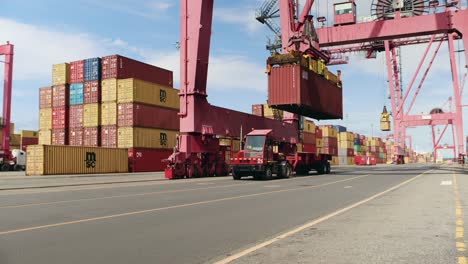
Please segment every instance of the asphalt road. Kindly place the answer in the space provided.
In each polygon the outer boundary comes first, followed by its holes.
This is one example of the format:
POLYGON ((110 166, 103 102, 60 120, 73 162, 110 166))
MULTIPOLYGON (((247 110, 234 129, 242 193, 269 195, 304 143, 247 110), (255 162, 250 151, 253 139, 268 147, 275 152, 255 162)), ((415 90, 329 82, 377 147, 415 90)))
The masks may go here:
MULTIPOLYGON (((283 180, 261 181, 246 180, 234 181, 230 178, 219 178, 156 182, 55 188, 35 190, 0 191, 0 264, 18 263, 50 264, 61 263, 210 263, 218 261, 270 239, 278 235, 369 198, 379 193, 385 198, 392 193, 438 173, 439 169, 428 166, 411 166, 399 167, 384 166, 378 167, 343 168, 331 175, 314 175, 283 180), (401 187, 384 194, 381 193, 403 183, 401 187), (417 180, 405 182, 420 174, 417 180)), ((256 264, 260 259, 251 259, 251 254, 234 259, 256 264)), ((405 206, 405 196, 395 197, 394 204, 405 206)), ((264 254, 268 247, 258 249, 264 253, 263 259, 271 258, 266 263, 275 263, 275 258, 264 254)), ((455 248, 453 240, 447 238, 451 248, 455 248)), ((342 222, 343 227, 352 228, 346 222, 342 222)), ((286 263, 278 255, 278 263, 286 263)), ((323 222, 335 220, 335 216, 323 222)), ((372 228, 382 228, 374 225, 368 225, 372 228)), ((349 210, 359 210, 361 206, 349 210)), ((440 173, 448 173, 442 169, 440 173)))

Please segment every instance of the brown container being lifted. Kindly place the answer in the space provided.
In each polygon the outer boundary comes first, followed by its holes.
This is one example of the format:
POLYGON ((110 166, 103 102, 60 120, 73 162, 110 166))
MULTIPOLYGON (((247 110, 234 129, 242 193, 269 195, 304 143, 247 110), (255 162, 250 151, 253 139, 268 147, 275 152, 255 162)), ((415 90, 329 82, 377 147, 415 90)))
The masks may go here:
POLYGON ((165 86, 173 87, 173 75, 172 71, 164 69, 128 58, 118 55, 110 55, 102 58, 102 79, 108 79, 112 78, 121 79, 134 78, 145 81, 158 84, 165 86))
POLYGON ((282 110, 320 120, 329 119, 342 119, 343 114, 342 97, 342 89, 318 74, 298 65, 286 65, 272 68, 268 78, 269 105, 282 110))
POLYGON ((178 110, 174 109, 165 108, 157 106, 146 105, 137 103, 124 103, 118 105, 118 127, 135 127, 158 128, 170 130, 179 130, 179 125, 178 110))

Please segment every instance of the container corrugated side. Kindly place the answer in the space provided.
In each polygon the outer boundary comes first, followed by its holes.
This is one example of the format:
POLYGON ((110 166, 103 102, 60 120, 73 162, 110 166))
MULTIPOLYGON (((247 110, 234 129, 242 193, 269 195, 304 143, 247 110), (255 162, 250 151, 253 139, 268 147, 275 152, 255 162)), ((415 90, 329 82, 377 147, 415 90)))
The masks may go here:
POLYGON ((101 65, 101 59, 99 58, 92 58, 84 60, 84 81, 86 82, 93 81, 97 81, 101 79, 101 70, 102 72, 101 65))
POLYGON ((27 156, 26 175, 30 176, 35 175, 48 175, 71 174, 84 174, 107 173, 123 173, 128 172, 128 149, 122 149, 97 148, 89 147, 59 146, 52 146, 36 145, 34 146, 29 146, 27 150, 27 156))
POLYGON ((86 127, 88 128, 84 128, 83 141, 83 146, 96 147, 98 147, 100 144, 100 133, 101 131, 99 127, 86 127))
POLYGON ((53 65, 52 72, 52 82, 54 86, 57 85, 61 85, 68 84, 69 82, 70 65, 67 63, 63 63, 61 64, 57 64, 53 65))
POLYGON ((78 61, 72 62, 70 64, 70 83, 80 83, 84 82, 84 61, 82 60, 78 61))
POLYGON ((164 171, 167 165, 162 161, 167 158, 172 154, 173 150, 169 149, 154 149, 136 148, 132 148, 128 150, 129 164, 129 172, 149 172, 164 171))
POLYGON ((315 134, 316 130, 316 126, 314 122, 311 120, 306 120, 308 119, 304 120, 304 132, 311 133, 315 134))
POLYGON ((113 125, 117 125, 117 103, 115 102, 103 102, 101 106, 101 125, 104 126, 113 125))
POLYGON ((40 130, 48 130, 52 129, 52 108, 47 108, 43 109, 40 109, 39 114, 39 126, 40 130))
POLYGON ((161 86, 161 85, 143 81, 141 80, 130 78, 132 79, 128 79, 118 80, 117 85, 117 103, 125 103, 136 102, 145 104, 154 105, 175 109, 179 109, 179 102, 180 102, 178 94, 179 90, 171 88, 161 86))
POLYGON ((99 103, 101 100, 101 89, 100 85, 101 85, 99 81, 89 81, 84 83, 84 104, 99 103))
POLYGON ((178 132, 174 131, 158 129, 143 128, 133 127, 122 127, 118 129, 118 134, 117 139, 119 148, 150 148, 171 149, 175 147, 176 143, 176 136, 178 132))
POLYGON ((156 128, 171 130, 179 130, 179 123, 178 110, 174 109, 170 109, 157 106, 146 105, 137 103, 126 103, 118 105, 118 127, 129 127, 133 126, 137 127, 156 128))
POLYGON ((47 108, 51 108, 52 106, 52 87, 44 87, 39 89, 39 107, 40 109, 47 108))
POLYGON ((101 135, 101 146, 103 147, 112 148, 116 148, 117 146, 118 130, 116 125, 112 125, 114 126, 102 126, 101 128, 101 132, 100 137, 101 135))
POLYGON ((55 107, 57 108, 52 108, 52 129, 63 129, 68 128, 68 107, 55 107))
POLYGON ((83 127, 83 114, 84 108, 83 110, 83 105, 73 105, 69 107, 69 127, 72 128, 79 128, 83 127))
POLYGON ((96 127, 100 126, 100 116, 101 118, 100 111, 100 104, 96 103, 97 104, 88 104, 84 105, 83 124, 84 127, 96 127))
POLYGON ((85 84, 81 83, 70 84, 70 105, 79 105, 84 103, 84 85, 85 84))
POLYGON ((118 55, 110 55, 102 58, 101 62, 102 66, 102 79, 116 78, 119 79, 134 78, 166 86, 173 87, 173 75, 172 71, 167 70, 151 65, 131 59, 118 55))
POLYGON ((55 107, 61 107, 68 106, 69 102, 69 94, 70 90, 69 89, 69 85, 60 85, 56 86, 52 86, 52 106, 55 107))
POLYGON ((38 132, 39 136, 38 144, 45 145, 51 145, 52 143, 52 131, 50 130, 42 130, 38 132))
POLYGON ((10 134, 10 145, 12 145, 19 146, 21 142, 21 135, 19 134, 10 134))
POLYGON ((23 137, 26 138, 38 138, 38 131, 26 130, 20 130, 20 134, 23 139, 23 137))
POLYGON ((117 100, 117 79, 113 78, 111 79, 106 79, 101 81, 101 101, 104 102, 116 102, 117 100))
POLYGON ((52 145, 68 145, 68 130, 66 129, 53 129, 52 132, 52 145))
POLYGON ((83 146, 83 128, 70 128, 69 131, 69 145, 74 146, 83 146))

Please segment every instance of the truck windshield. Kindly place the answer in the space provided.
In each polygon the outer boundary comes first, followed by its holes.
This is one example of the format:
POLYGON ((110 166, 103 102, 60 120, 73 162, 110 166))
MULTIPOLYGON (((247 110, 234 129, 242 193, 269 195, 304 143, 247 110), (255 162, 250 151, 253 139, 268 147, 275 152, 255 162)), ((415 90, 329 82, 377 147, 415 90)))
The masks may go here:
POLYGON ((246 146, 246 150, 261 151, 263 150, 263 148, 265 141, 265 136, 248 136, 247 139, 246 146))

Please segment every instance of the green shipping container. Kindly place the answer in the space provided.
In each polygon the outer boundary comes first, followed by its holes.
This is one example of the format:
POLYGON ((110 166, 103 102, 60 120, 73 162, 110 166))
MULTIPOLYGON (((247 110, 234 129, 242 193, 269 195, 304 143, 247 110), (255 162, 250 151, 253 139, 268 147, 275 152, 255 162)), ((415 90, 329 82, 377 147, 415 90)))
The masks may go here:
POLYGON ((361 145, 354 145, 354 152, 361 152, 361 145))

